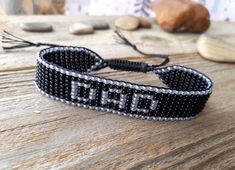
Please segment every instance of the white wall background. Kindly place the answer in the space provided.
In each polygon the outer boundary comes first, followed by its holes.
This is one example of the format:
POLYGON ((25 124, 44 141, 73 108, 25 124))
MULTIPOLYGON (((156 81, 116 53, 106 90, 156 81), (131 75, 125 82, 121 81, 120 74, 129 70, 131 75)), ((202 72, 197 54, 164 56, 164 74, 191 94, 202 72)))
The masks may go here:
MULTIPOLYGON (((131 14, 139 16, 154 16, 154 15, 148 8, 148 6, 152 0, 67 0, 66 3, 65 10, 65 14, 68 15, 118 15, 131 14)), ((218 20, 235 21, 235 0, 194 0, 202 4, 207 7, 210 13, 212 20, 218 20)))
MULTIPOLYGON (((121 15, 130 14, 140 16, 149 16, 153 17, 154 13, 149 9, 149 4, 155 0, 0 0, 0 14, 28 14, 51 13, 55 13, 55 11, 51 10, 56 8, 56 4, 62 3, 61 9, 63 7, 64 1, 66 1, 65 10, 65 15, 121 15), (46 10, 43 8, 49 8, 45 12, 41 12, 46 10)), ((211 15, 211 20, 218 20, 235 21, 235 0, 193 0, 202 4, 207 7, 211 15)), ((57 13, 64 13, 59 10, 57 13)))

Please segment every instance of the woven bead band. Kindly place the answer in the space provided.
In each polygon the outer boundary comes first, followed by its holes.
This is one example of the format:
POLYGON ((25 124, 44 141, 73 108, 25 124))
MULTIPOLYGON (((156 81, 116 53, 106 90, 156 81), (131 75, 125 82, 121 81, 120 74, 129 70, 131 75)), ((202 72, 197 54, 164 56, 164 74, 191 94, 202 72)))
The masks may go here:
MULTIPOLYGON (((152 71, 159 76, 159 77, 168 88, 146 85, 141 85, 128 82, 113 80, 96 76, 88 73, 91 71, 97 70, 104 67, 105 61, 96 53, 88 49, 81 47, 53 47, 39 51, 37 58, 37 70, 35 83, 40 92, 53 99, 69 104, 86 108, 110 112, 121 115, 144 119, 163 120, 187 120, 196 117, 203 109, 212 91, 212 81, 205 75, 193 69, 175 65, 162 68, 153 68, 152 71)), ((141 68, 146 65, 141 64, 141 68)))

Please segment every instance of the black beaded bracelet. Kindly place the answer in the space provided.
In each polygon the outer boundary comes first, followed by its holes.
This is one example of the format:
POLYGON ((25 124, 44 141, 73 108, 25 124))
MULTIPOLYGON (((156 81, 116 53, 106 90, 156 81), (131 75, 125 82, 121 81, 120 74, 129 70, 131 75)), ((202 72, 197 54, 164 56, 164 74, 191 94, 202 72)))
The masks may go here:
POLYGON ((151 66, 145 63, 125 61, 126 60, 104 60, 96 53, 86 48, 80 47, 52 47, 41 50, 38 54, 37 61, 36 86, 43 94, 53 99, 69 104, 86 108, 110 112, 120 115, 128 116, 137 118, 159 120, 187 120, 196 117, 203 109, 212 91, 212 81, 205 75, 193 69, 177 65, 160 68, 155 66, 151 66), (147 85, 142 85, 121 81, 102 78, 88 73, 108 66, 114 69, 121 70, 146 72, 151 71, 158 75, 159 77, 168 88, 147 85))

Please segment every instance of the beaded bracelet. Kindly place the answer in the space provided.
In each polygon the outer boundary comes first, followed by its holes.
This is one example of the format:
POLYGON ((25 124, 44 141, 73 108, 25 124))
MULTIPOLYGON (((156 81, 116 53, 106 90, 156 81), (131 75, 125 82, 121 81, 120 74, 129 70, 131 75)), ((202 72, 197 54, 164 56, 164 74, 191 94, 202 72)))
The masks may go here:
POLYGON ((48 97, 75 106, 104 111, 126 116, 145 119, 160 120, 187 120, 196 117, 203 109, 212 91, 212 81, 205 75, 193 69, 177 65, 161 68, 149 65, 145 63, 120 60, 104 60, 96 53, 86 48, 80 47, 68 47, 53 47, 44 49, 39 52, 37 56, 37 66, 36 79, 35 83, 39 91, 48 97), (136 84, 128 82, 108 79, 93 75, 88 73, 108 66, 113 69, 131 71, 147 72, 151 71, 158 75, 167 88, 136 84))

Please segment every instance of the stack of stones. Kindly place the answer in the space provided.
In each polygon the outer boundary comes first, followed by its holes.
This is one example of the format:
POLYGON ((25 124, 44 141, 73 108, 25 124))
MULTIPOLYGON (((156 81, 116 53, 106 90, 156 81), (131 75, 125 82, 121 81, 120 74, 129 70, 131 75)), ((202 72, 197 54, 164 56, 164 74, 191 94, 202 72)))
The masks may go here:
POLYGON ((132 16, 130 15, 126 16, 124 16, 120 17, 115 20, 115 26, 121 29, 125 30, 129 30, 129 31, 138 29, 139 28, 151 28, 152 24, 151 21, 145 18, 132 16))
POLYGON ((69 32, 72 34, 89 34, 94 32, 94 30, 104 30, 109 28, 109 24, 107 22, 100 20, 86 20, 84 21, 79 22, 71 24, 70 24, 69 28, 69 32))

